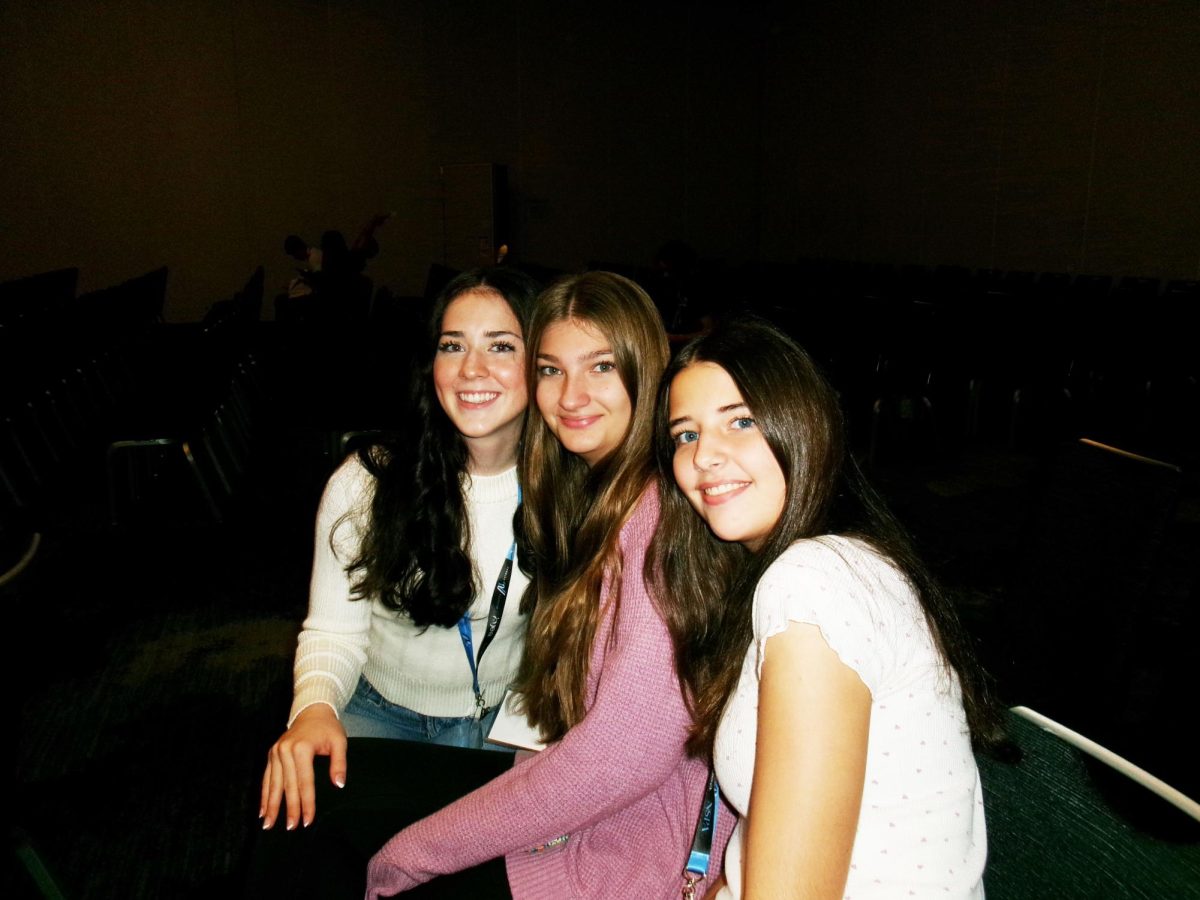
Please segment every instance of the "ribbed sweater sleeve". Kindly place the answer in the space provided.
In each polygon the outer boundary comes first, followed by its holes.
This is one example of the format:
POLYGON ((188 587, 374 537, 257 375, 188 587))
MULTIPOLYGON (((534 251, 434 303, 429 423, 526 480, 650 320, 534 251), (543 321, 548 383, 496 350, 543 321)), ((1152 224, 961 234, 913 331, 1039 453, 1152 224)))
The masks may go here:
MULTIPOLYGON (((305 707, 324 702, 340 712, 349 701, 362 674, 388 701, 430 716, 467 716, 475 711, 475 698, 458 628, 418 627, 406 616, 386 607, 377 597, 352 600, 352 581, 345 567, 359 555, 375 489, 375 480, 354 455, 350 457, 330 476, 317 515, 308 615, 298 641, 294 672, 294 698, 288 726, 305 707)), ((512 521, 519 497, 515 467, 499 474, 471 477, 463 486, 471 532, 469 555, 479 583, 469 611, 475 647, 479 646, 486 629, 495 578, 513 541, 512 521)), ((514 564, 500 627, 479 666, 480 688, 490 705, 501 701, 518 668, 525 630, 525 617, 518 611, 528 580, 514 564)))
POLYGON ((344 566, 358 554, 360 529, 368 510, 373 488, 373 478, 352 455, 332 475, 322 496, 316 521, 308 616, 303 623, 294 664, 294 698, 288 721, 289 726, 304 708, 318 702, 328 703, 336 712, 344 708, 354 690, 366 659, 371 621, 371 604, 368 600, 350 602, 352 584, 344 566))
MULTIPOLYGON (((457 871, 503 854, 521 854, 563 835, 578 833, 621 813, 666 783, 682 764, 689 720, 674 671, 670 637, 653 605, 642 576, 644 556, 657 522, 657 499, 652 489, 645 494, 620 535, 622 562, 619 583, 606 585, 605 608, 592 650, 589 688, 592 698, 585 717, 557 743, 441 811, 418 822, 393 837, 373 859, 369 868, 368 897, 387 896, 413 887, 437 875, 457 871), (612 591, 619 591, 619 613, 613 618, 612 591)), ((653 837, 673 846, 672 836, 659 834, 653 837)), ((635 830, 641 822, 622 823, 635 830)))

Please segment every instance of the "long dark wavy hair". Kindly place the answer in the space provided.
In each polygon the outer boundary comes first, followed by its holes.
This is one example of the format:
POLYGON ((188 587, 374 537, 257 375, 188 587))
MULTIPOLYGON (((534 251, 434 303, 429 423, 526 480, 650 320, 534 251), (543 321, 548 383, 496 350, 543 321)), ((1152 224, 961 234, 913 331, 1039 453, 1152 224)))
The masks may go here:
POLYGON ((538 344, 549 325, 573 319, 597 329, 610 343, 619 376, 632 404, 631 421, 622 444, 590 468, 582 458, 564 449, 541 416, 532 411, 527 420, 520 470, 524 492, 524 534, 536 573, 521 608, 532 613, 518 685, 526 715, 546 740, 556 740, 584 716, 586 685, 591 648, 601 614, 601 588, 606 571, 616 580, 620 575, 619 532, 652 477, 653 396, 670 351, 661 317, 647 294, 633 281, 612 273, 590 272, 558 280, 537 299, 527 341, 528 384, 536 385, 538 344))
MULTIPOLYGON (((478 592, 478 578, 468 554, 470 536, 463 486, 469 460, 466 442, 441 407, 434 385, 433 370, 443 316, 450 303, 467 292, 483 289, 495 292, 506 301, 526 334, 531 310, 539 286, 535 280, 517 269, 491 268, 468 271, 453 278, 435 300, 412 382, 415 441, 411 432, 388 436, 358 452, 361 463, 374 478, 375 488, 358 558, 347 567, 353 578, 353 599, 378 596, 385 605, 408 616, 417 626, 455 626, 478 592)), ((514 531, 520 542, 521 517, 519 508, 514 518, 514 531)), ((518 564, 528 574, 528 563, 519 555, 518 564)))
POLYGON ((772 324, 743 317, 721 325, 687 344, 668 367, 659 390, 656 411, 655 453, 660 474, 661 523, 647 557, 646 570, 674 640, 678 675, 694 719, 687 749, 697 756, 710 756, 719 719, 736 685, 752 638, 752 605, 755 588, 767 568, 796 540, 830 534, 859 538, 893 563, 915 590, 935 645, 947 667, 958 675, 972 738, 980 747, 993 747, 1002 739, 1001 716, 953 603, 917 555, 908 535, 864 476, 845 444, 845 427, 837 395, 808 353, 772 324), (787 486, 784 510, 757 553, 715 537, 674 483, 673 472, 674 443, 668 431, 670 381, 687 366, 701 362, 715 363, 731 376, 783 473, 787 486))

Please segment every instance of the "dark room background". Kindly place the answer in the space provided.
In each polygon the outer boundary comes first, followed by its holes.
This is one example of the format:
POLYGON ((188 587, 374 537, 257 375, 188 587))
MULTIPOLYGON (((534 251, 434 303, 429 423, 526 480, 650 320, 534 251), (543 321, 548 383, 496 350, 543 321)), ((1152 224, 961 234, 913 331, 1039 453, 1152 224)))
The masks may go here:
POLYGON ((797 257, 1195 279, 1200 273, 1200 9, 1194 0, 1151 2, 867 2, 750 4, 495 2, 247 0, 243 2, 4 0, 0 19, 0 279, 78 265, 82 293, 167 265, 167 320, 192 321, 264 263, 268 296, 282 288, 292 269, 280 246, 289 231, 315 240, 326 227, 353 234, 373 213, 393 211, 370 274, 402 294, 420 293, 429 264, 444 259, 440 166, 498 162, 508 167, 513 249, 525 260, 567 270, 597 259, 645 264, 664 239, 680 238, 711 259, 789 261, 797 257))

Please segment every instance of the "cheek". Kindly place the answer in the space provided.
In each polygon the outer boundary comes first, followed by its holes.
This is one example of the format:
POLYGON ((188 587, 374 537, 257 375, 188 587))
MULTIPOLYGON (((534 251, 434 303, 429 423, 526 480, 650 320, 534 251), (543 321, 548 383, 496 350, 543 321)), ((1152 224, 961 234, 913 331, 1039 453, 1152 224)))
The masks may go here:
POLYGON ((672 467, 675 481, 680 490, 686 492, 688 490, 687 477, 687 473, 688 467, 685 459, 686 451, 676 449, 673 455, 672 462, 672 467))
POLYGON ((702 503, 698 493, 695 489, 695 471, 691 461, 691 451, 685 447, 675 451, 672 465, 675 482, 680 491, 697 512, 702 509, 702 503))
POLYGON ((525 394, 527 399, 527 395, 523 360, 513 359, 507 361, 502 365, 493 368, 498 379, 507 389, 525 394))
POLYGON ((616 418, 622 429, 628 426, 632 417, 632 404, 628 393, 622 384, 618 381, 610 388, 606 405, 610 413, 616 418))
POLYGON ((436 390, 440 393, 451 389, 456 375, 457 369, 449 359, 440 356, 435 359, 432 375, 436 390))
POLYGON ((764 465, 770 474, 766 481, 769 487, 770 518, 773 526, 782 514, 786 501, 787 484, 781 469, 773 455, 768 453, 764 465))
POLYGON ((552 421, 558 395, 553 382, 547 379, 542 379, 537 382, 535 390, 535 401, 540 413, 547 422, 552 421))

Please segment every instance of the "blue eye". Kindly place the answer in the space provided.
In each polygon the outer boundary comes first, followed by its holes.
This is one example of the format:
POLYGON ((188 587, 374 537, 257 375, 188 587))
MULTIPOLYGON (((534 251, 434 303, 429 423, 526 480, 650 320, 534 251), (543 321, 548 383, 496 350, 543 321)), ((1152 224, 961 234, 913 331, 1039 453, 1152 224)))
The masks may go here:
POLYGON ((672 437, 673 441, 678 447, 698 440, 698 433, 694 431, 686 430, 675 433, 672 437))
POLYGON ((616 371, 616 366, 614 362, 610 361, 604 361, 596 364, 594 371, 601 373, 606 373, 616 371))
POLYGON ((755 427, 756 423, 753 417, 749 416, 739 416, 732 420, 731 424, 731 428, 735 430, 746 430, 755 427))

